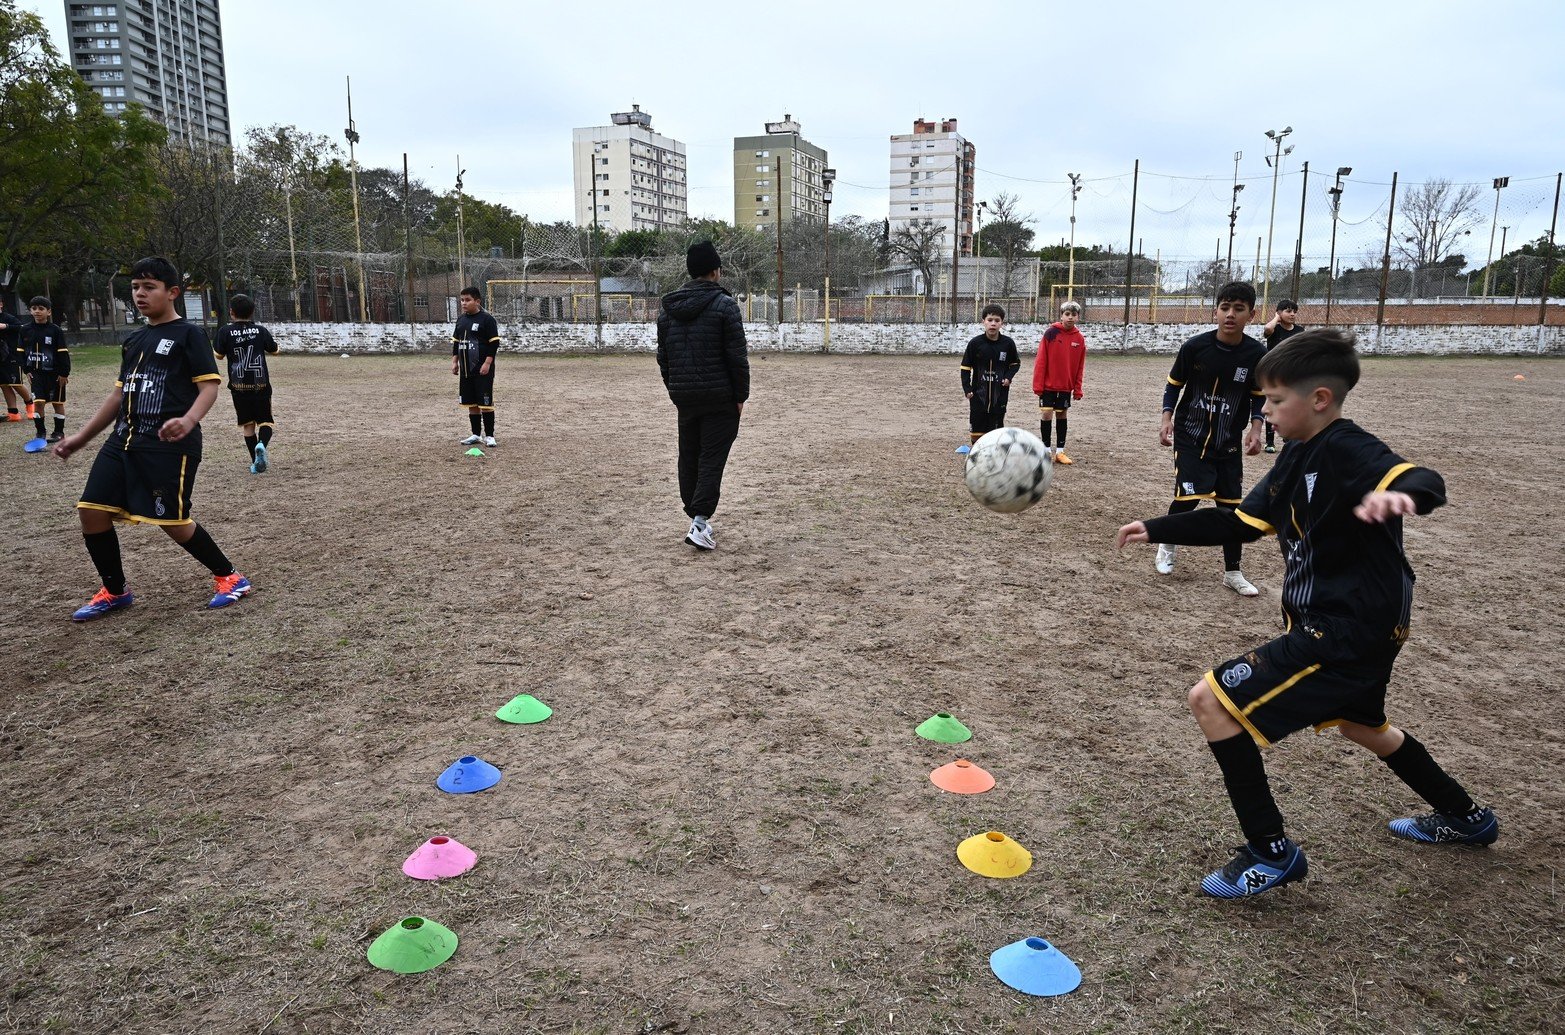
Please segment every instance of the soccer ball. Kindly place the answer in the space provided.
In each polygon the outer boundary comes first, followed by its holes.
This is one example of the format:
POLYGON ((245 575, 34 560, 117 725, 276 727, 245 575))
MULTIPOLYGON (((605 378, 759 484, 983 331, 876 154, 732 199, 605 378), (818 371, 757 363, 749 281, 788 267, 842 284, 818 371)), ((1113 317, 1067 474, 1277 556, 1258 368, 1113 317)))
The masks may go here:
POLYGON ((1002 513, 1017 513, 1030 507, 1042 499, 1052 483, 1053 465, 1049 451, 1038 437, 1020 428, 1004 427, 986 433, 973 444, 966 461, 965 482, 973 497, 990 510, 1002 513))

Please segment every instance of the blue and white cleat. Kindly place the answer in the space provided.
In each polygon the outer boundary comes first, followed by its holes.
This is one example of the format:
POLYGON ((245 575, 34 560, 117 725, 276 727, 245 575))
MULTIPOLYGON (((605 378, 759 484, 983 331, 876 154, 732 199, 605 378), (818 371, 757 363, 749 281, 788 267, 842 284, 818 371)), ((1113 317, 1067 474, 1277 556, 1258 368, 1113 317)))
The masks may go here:
POLYGON ((255 449, 254 459, 251 468, 252 473, 261 474, 267 472, 269 460, 266 445, 258 443, 255 449))
POLYGON ((215 592, 208 605, 208 609, 216 609, 231 605, 250 593, 252 588, 250 583, 246 577, 236 572, 228 576, 214 577, 215 592))
POLYGON ((1495 843, 1499 834, 1499 821, 1489 808, 1480 809, 1477 821, 1470 823, 1461 818, 1436 812, 1417 816, 1394 819, 1387 824, 1392 835, 1404 839, 1425 844, 1459 844, 1477 846, 1485 846, 1495 843))
POLYGON ((128 607, 134 602, 135 596, 129 590, 117 595, 110 593, 105 587, 101 589, 85 604, 73 613, 72 620, 76 622, 84 622, 96 619, 113 611, 128 607))
POLYGON ((1230 899, 1250 897, 1264 893, 1283 884, 1302 879, 1309 873, 1306 857, 1298 846, 1290 844, 1288 853, 1276 863, 1263 859, 1246 844, 1238 847, 1236 857, 1222 868, 1207 875, 1201 883, 1202 892, 1212 897, 1230 899))

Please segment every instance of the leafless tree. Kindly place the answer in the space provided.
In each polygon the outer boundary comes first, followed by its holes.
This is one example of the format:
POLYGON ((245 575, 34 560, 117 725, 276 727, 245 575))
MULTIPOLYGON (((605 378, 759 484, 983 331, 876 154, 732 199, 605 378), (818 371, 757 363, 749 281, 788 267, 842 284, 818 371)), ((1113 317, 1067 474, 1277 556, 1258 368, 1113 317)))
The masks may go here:
POLYGON ((1456 247, 1460 240, 1481 222, 1481 215, 1477 201, 1482 191, 1477 184, 1456 185, 1446 179, 1435 179, 1407 192, 1400 204, 1400 225, 1392 232, 1393 253, 1415 268, 1427 269, 1440 264, 1456 247))
POLYGON ((935 279, 934 271, 945 251, 943 243, 945 232, 944 226, 930 219, 920 219, 901 224, 892 232, 889 243, 891 257, 912 267, 921 274, 923 282, 923 293, 926 298, 933 294, 935 279))
POLYGON ((1022 284, 1021 272, 1024 264, 1019 259, 1020 254, 1030 249, 1034 238, 1034 231, 1029 228, 1034 221, 1032 215, 1021 213, 1019 197, 1006 192, 1000 192, 987 204, 994 220, 982 229, 982 242, 989 245, 991 252, 1004 260, 999 297, 1011 297, 1022 284))

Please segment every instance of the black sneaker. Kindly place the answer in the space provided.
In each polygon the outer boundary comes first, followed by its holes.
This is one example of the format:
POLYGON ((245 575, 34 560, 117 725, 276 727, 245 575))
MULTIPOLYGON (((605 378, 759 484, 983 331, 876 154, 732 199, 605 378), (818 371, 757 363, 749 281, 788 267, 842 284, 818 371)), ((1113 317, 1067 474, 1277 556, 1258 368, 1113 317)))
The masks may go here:
POLYGON ((1492 844, 1497 840, 1499 832, 1498 819, 1488 807, 1479 810, 1477 821, 1470 823, 1463 819, 1436 812, 1417 816, 1394 819, 1388 823, 1389 832, 1400 838, 1421 843, 1448 843, 1484 846, 1492 844))

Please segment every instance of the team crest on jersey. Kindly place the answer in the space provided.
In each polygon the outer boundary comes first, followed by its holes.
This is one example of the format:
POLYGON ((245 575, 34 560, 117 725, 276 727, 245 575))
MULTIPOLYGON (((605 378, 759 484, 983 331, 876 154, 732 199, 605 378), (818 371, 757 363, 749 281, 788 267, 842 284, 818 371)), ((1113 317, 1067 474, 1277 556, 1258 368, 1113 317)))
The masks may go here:
POLYGON ((1313 502, 1313 492, 1317 479, 1317 473, 1313 472, 1305 474, 1305 481, 1307 501, 1313 502))
POLYGON ((1245 367, 1238 367, 1234 373, 1234 378, 1235 383, 1244 383, 1248 378, 1249 370, 1245 367))
POLYGON ((1229 689, 1234 689, 1253 674, 1253 670, 1249 664, 1241 663, 1222 673, 1221 682, 1229 689))
POLYGON ((998 357, 1000 361, 1005 361, 1007 358, 1007 354, 1005 350, 1001 350, 998 357))
POLYGON ((154 505, 154 509, 156 517, 163 517, 166 512, 164 502, 160 494, 155 498, 154 505))
POLYGON ((1186 495, 1194 495, 1194 487, 1193 482, 1189 481, 1181 482, 1183 493, 1186 495))
POLYGON ((155 351, 160 355, 170 355, 176 343, 171 339, 161 339, 157 345, 155 351))

